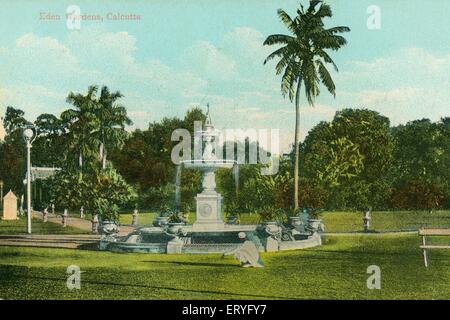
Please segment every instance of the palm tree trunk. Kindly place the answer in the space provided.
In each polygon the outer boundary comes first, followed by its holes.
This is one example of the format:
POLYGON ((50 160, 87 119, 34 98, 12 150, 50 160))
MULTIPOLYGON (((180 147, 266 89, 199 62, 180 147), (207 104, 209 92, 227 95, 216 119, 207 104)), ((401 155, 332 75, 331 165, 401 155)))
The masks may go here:
POLYGON ((79 167, 82 168, 83 164, 83 158, 82 153, 80 150, 79 159, 79 167))
POLYGON ((102 162, 102 169, 105 170, 106 168, 106 155, 107 151, 106 150, 105 143, 102 141, 100 145, 99 155, 100 159, 101 164, 102 162))
POLYGON ((104 144, 105 143, 101 142, 99 148, 99 161, 102 161, 103 159, 104 144))
POLYGON ((102 166, 103 164, 103 170, 107 169, 106 168, 107 152, 106 148, 104 148, 103 154, 103 158, 102 162, 103 160, 102 166))
POLYGON ((297 87, 295 100, 296 114, 295 129, 294 150, 295 154, 294 169, 294 213, 297 213, 299 206, 299 155, 300 121, 300 111, 299 102, 300 86, 300 82, 297 87))

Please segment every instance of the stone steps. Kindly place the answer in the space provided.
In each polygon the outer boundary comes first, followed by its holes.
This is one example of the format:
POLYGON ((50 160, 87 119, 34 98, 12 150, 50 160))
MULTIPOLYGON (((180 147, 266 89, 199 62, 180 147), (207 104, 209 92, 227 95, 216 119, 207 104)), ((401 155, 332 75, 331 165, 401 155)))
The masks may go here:
POLYGON ((100 235, 0 235, 0 246, 12 246, 35 247, 58 248, 70 248, 74 249, 87 244, 95 244, 100 239, 100 235))

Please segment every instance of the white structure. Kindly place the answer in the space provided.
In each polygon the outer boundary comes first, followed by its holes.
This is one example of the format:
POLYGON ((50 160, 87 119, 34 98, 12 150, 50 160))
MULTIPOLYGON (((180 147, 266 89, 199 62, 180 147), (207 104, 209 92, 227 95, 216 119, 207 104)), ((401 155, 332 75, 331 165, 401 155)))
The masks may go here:
POLYGON ((233 160, 217 159, 215 152, 216 144, 219 132, 215 130, 210 117, 208 104, 208 111, 206 117, 205 130, 200 132, 205 144, 202 159, 181 161, 186 168, 194 168, 203 171, 203 184, 202 182, 203 191, 197 195, 196 200, 197 205, 196 212, 196 220, 193 225, 192 231, 202 232, 226 230, 226 226, 223 220, 222 197, 215 189, 216 185, 215 178, 215 171, 220 168, 226 168, 230 169, 238 163, 233 160))
POLYGON ((60 168, 44 167, 31 167, 31 182, 34 182, 35 180, 42 179, 46 179, 56 174, 56 172, 61 170, 60 168))
POLYGON ((17 198, 12 191, 9 191, 5 197, 4 196, 3 207, 3 215, 2 219, 5 220, 16 220, 17 218, 17 198))

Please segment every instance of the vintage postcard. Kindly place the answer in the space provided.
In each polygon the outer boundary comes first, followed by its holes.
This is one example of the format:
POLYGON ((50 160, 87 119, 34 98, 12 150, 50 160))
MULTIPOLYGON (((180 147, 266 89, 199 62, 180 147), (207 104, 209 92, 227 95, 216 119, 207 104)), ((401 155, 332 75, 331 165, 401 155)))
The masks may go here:
POLYGON ((260 316, 279 311, 280 306, 270 304, 272 300, 359 300, 438 300, 450 298, 450 24, 450 1, 388 0, 216 0, 56 1, 0 0, 0 296, 1 300, 155 300, 180 305, 164 307, 180 317, 260 316))

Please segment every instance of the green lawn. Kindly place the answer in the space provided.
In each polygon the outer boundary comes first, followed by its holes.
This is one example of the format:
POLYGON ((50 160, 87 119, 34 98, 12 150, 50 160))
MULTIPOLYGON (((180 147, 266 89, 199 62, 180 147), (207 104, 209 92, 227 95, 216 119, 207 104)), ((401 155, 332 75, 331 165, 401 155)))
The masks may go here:
MULTIPOLYGON (((75 228, 71 227, 67 227, 63 228, 60 224, 50 222, 44 223, 39 219, 32 219, 32 230, 33 234, 77 234, 86 233, 85 231, 75 228)), ((27 226, 26 218, 22 217, 18 220, 0 220, 0 235, 21 234, 26 234, 27 226)))
MULTIPOLYGON (((142 226, 152 224, 153 219, 160 213, 152 212, 140 212, 139 215, 138 220, 138 224, 142 226)), ((132 214, 131 212, 129 213, 121 213, 120 216, 120 223, 123 224, 131 224, 132 220, 132 214)))
MULTIPOLYGON (((138 221, 138 225, 144 226, 145 225, 151 225, 153 220, 155 216, 159 215, 159 212, 141 212, 143 213, 139 213, 138 221)), ((120 216, 120 223, 123 224, 131 224, 132 220, 132 214, 131 212, 129 213, 121 213, 120 216)), ((196 215, 195 212, 191 212, 188 217, 189 223, 193 223, 195 220, 196 215)))
MULTIPOLYGON (((397 231, 407 231, 416 230, 421 227, 441 227, 450 228, 450 211, 437 211, 430 213, 427 211, 376 211, 372 213, 371 229, 378 232, 397 231)), ((363 228, 361 212, 323 212, 323 218, 327 232, 339 232, 360 232, 363 228)), ((144 211, 139 214, 138 223, 140 226, 151 225, 154 218, 158 213, 156 212, 144 211)), ((253 214, 241 214, 241 224, 255 224, 259 223, 259 215, 255 213, 253 214)), ((132 212, 122 212, 120 215, 120 224, 130 225, 132 221, 132 212)), ((52 230, 57 230, 58 228, 54 226, 43 226, 37 222, 37 230, 43 230, 42 233, 48 233, 52 230)), ((194 223, 196 216, 195 212, 191 212, 188 217, 190 223, 194 223)), ((79 213, 70 211, 70 215, 74 217, 79 217, 79 213)), ((0 221, 0 234, 6 230, 0 221)), ((59 232, 70 233, 70 228, 59 232)), ((16 229, 11 227, 11 230, 21 230, 19 225, 16 229)), ((86 213, 86 219, 90 220, 91 216, 86 213)))
MULTIPOLYGON (((428 211, 398 211, 388 212, 390 211, 378 212, 376 211, 372 213, 371 229, 382 232, 387 231, 403 231, 416 230, 422 226, 433 227, 445 227, 450 228, 450 211, 436 211, 430 214, 428 211)), ((326 232, 352 232, 363 231, 362 212, 324 212, 323 218, 326 228, 326 232)), ((157 213, 153 212, 146 212, 139 215, 139 225, 147 225, 152 223, 153 219, 157 213)), ((241 224, 254 224, 259 222, 259 216, 256 214, 241 214, 241 224)), ((131 213, 122 213, 119 220, 123 224, 131 224, 132 218, 131 213)), ((189 221, 192 223, 195 219, 195 211, 189 214, 189 221)))
POLYGON ((205 299, 414 299, 448 299, 450 295, 450 251, 432 251, 430 255, 430 266, 427 270, 423 265, 418 236, 409 234, 397 235, 374 235, 353 235, 329 236, 322 247, 296 251, 262 254, 267 267, 263 269, 252 269, 240 268, 232 257, 222 258, 218 254, 194 255, 124 254, 77 250, 0 247, 0 298, 17 299, 205 299), (82 271, 81 290, 70 291, 66 287, 66 267, 73 264, 80 266, 82 271), (368 276, 366 272, 369 265, 378 265, 381 269, 381 290, 370 290, 365 286, 368 276))
MULTIPOLYGON (((371 229, 378 231, 401 231, 416 230, 422 227, 439 227, 450 228, 450 211, 437 211, 430 213, 427 211, 390 211, 378 212, 376 211, 372 213, 371 229)), ((324 212, 323 218, 327 232, 350 232, 361 231, 363 228, 362 217, 362 212, 324 212)))

